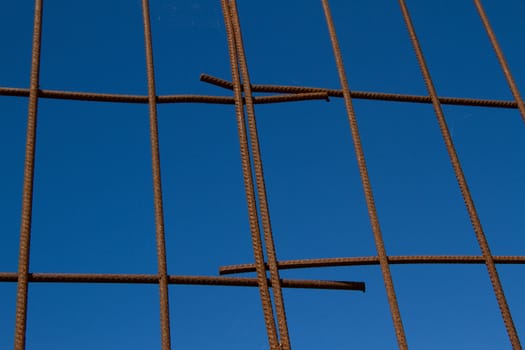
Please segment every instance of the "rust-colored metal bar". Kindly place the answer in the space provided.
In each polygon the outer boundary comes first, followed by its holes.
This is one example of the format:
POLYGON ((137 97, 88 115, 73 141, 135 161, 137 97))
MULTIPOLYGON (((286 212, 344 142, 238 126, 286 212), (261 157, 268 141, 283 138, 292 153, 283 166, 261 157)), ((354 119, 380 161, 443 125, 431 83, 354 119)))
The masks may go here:
POLYGON ((148 88, 148 97, 152 162, 152 170, 153 182, 156 243, 158 266, 158 277, 160 300, 160 316, 161 342, 163 350, 171 350, 170 320, 169 309, 169 300, 168 279, 165 242, 165 236, 163 206, 162 193, 160 156, 157 111, 157 104, 155 83, 154 66, 150 19, 149 4, 149 0, 142 0, 142 7, 144 31, 145 42, 146 64, 148 88))
POLYGON ((228 0, 221 0, 222 9, 224 17, 232 76, 233 88, 235 103, 236 118, 239 138, 241 159, 244 184, 247 202, 251 237, 259 289, 269 345, 271 350, 279 350, 279 343, 268 282, 265 268, 263 248, 261 239, 260 230, 251 163, 246 126, 240 76, 239 71, 239 64, 237 60, 237 56, 235 38, 228 0))
MULTIPOLYGON (((145 104, 149 103, 148 96, 139 95, 111 94, 87 92, 77 92, 50 90, 39 90, 38 98, 86 101, 129 103, 145 104)), ((191 95, 183 94, 185 95, 165 95, 157 96, 157 104, 178 103, 196 103, 219 104, 235 104, 234 98, 227 96, 191 95)), ((260 104, 278 103, 311 100, 329 100, 327 92, 317 91, 319 92, 309 92, 297 94, 286 94, 282 95, 254 97, 254 104, 260 104)), ((29 89, 0 87, 0 96, 8 96, 29 97, 29 89)))
POLYGON ((32 56, 28 110, 24 173, 22 206, 19 251, 17 296, 16 309, 15 340, 14 345, 14 350, 24 350, 26 342, 27 308, 28 300, 28 289, 30 250, 30 243, 32 216, 33 194, 34 170, 37 124, 38 98, 40 64, 42 21, 43 4, 42 0, 35 0, 34 11, 34 23, 32 45, 32 56))
POLYGON ((328 28, 341 86, 343 92, 344 100, 357 160, 371 225, 379 261, 386 290, 395 331, 399 348, 403 350, 407 350, 408 346, 395 291, 386 251, 383 239, 374 199, 363 149, 361 143, 357 120, 353 107, 352 99, 346 75, 342 56, 337 37, 334 23, 329 5, 327 0, 322 0, 323 8, 328 28))
POLYGON ((273 288, 272 289, 279 333, 280 349, 285 350, 291 349, 283 295, 281 287, 280 277, 277 265, 277 255, 272 230, 269 210, 259 140, 249 72, 237 6, 236 0, 229 0, 229 6, 235 46, 237 51, 237 57, 241 74, 246 105, 246 110, 249 134, 254 168, 261 220, 269 270, 273 288))
POLYGON ((413 47, 429 94, 432 99, 432 103, 449 156, 459 186, 477 239, 481 250, 501 313, 513 350, 521 349, 521 345, 503 290, 489 245, 484 232, 465 178, 462 168, 449 131, 441 105, 437 97, 438 96, 436 91, 426 62, 409 13, 408 9, 404 0, 399 0, 402 13, 409 35, 413 47))
MULTIPOLYGON (((388 93, 361 91, 350 91, 351 97, 355 99, 380 100, 396 102, 402 102, 423 103, 428 104, 432 103, 430 96, 388 93)), ((277 93, 289 93, 325 92, 331 97, 343 97, 343 90, 313 87, 278 85, 272 85, 252 84, 252 92, 277 93)), ((486 107, 514 109, 518 108, 517 102, 504 100, 481 99, 450 97, 437 97, 442 104, 454 105, 471 106, 486 107)), ((200 80, 226 89, 232 89, 232 83, 228 81, 212 76, 205 74, 201 74, 200 80)))
MULTIPOLYGON (((379 265, 379 260, 377 256, 368 256, 366 257, 346 257, 330 258, 308 259, 284 260, 277 263, 280 270, 290 269, 313 268, 331 267, 356 266, 379 265)), ((458 256, 441 255, 429 256, 423 256, 388 256, 388 260, 389 264, 479 264, 485 264, 485 259, 481 256, 468 256, 464 255, 458 256)), ((251 272, 255 270, 254 264, 239 264, 218 267, 221 275, 251 272)), ((525 256, 493 256, 494 262, 498 264, 525 264, 525 256)))
MULTIPOLYGON (((121 284, 158 284, 158 276, 150 274, 89 274, 67 273, 28 273, 28 281, 33 283, 37 282, 46 283, 98 283, 121 284)), ((168 284, 187 285, 239 286, 242 287, 258 287, 258 280, 255 278, 239 278, 207 276, 196 276, 170 275, 168 278, 168 284)), ((283 287, 288 288, 322 289, 329 290, 352 290, 365 292, 365 282, 341 281, 313 280, 297 280, 283 279, 281 282, 283 287)), ((17 273, 0 272, 0 282, 15 282, 19 279, 17 273)), ((266 281, 271 287, 271 280, 266 281)))
POLYGON ((305 92, 307 93, 295 94, 288 94, 272 96, 268 96, 252 97, 253 104, 267 104, 274 103, 291 102, 309 100, 322 100, 329 101, 329 95, 325 92, 305 92))
MULTIPOLYGON (((259 104, 277 103, 310 100, 326 100, 330 97, 343 97, 342 90, 297 86, 275 85, 265 85, 255 84, 251 86, 253 92, 274 93, 285 93, 282 95, 253 97, 254 103, 259 104)), ((141 95, 115 94, 87 92, 78 92, 54 90, 39 90, 39 98, 86 101, 148 104, 148 96, 141 95)), ((157 95, 157 104, 180 103, 235 104, 234 98, 227 96, 219 96, 183 94, 179 95, 157 95)), ((351 91, 351 97, 356 99, 379 100, 397 102, 406 102, 432 104, 430 96, 359 91, 351 91)), ((518 103, 514 101, 486 99, 481 99, 450 97, 439 97, 439 101, 443 104, 452 105, 486 107, 512 109, 518 109, 518 103)), ((0 96, 8 96, 29 97, 29 89, 5 87, 0 87, 0 96)), ((201 80, 227 89, 232 89, 232 83, 222 79, 204 74, 201 74, 201 80)))
POLYGON ((516 102, 522 118, 525 122, 525 105, 521 96, 518 88, 514 80, 508 64, 505 58, 502 50, 498 42, 494 32, 483 7, 480 0, 474 0, 474 2, 484 27, 487 33, 502 69, 510 89, 513 95, 516 102))

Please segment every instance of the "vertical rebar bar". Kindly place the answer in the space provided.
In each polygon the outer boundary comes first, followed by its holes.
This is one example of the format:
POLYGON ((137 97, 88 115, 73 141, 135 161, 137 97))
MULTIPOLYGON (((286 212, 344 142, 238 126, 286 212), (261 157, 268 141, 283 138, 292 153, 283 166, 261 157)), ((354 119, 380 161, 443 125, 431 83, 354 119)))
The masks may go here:
POLYGON ((235 39, 230 8, 229 0, 222 0, 221 3, 223 11, 228 44, 235 100, 236 116, 240 147, 244 184, 247 202, 251 236, 259 288, 269 344, 271 350, 279 350, 279 341, 277 333, 267 278, 257 210, 256 198, 255 193, 248 141, 244 111, 244 106, 235 39))
POLYGON ((507 62, 505 58, 502 50, 498 42, 494 32, 491 26, 485 11, 482 5, 480 0, 474 0, 475 5, 494 50, 505 76, 510 89, 516 102, 522 118, 525 122, 525 105, 521 96, 518 88, 514 80, 507 62))
POLYGON ((327 0, 322 0, 323 7, 328 27, 330 38, 332 45, 344 98, 346 110, 349 122, 357 160, 362 184, 364 192, 379 261, 384 281, 395 331, 399 348, 404 350, 408 348, 404 329, 395 291, 387 255, 381 230, 369 177, 364 153, 361 142, 356 116, 354 110, 349 87, 346 75, 342 56, 337 37, 334 23, 329 5, 327 0))
POLYGON ((156 233, 156 240, 158 263, 158 270, 160 301, 160 322, 162 350, 171 350, 168 280, 164 223, 163 205, 161 179, 160 158, 158 126, 157 111, 157 101, 155 83, 154 66, 149 5, 148 0, 142 0, 142 6, 144 30, 146 58, 147 77, 148 85, 148 97, 152 162, 153 189, 154 195, 154 206, 156 233))
POLYGON ((39 83, 41 43, 42 24, 43 0, 35 0, 34 17, 34 24, 32 46, 32 56, 30 86, 28 106, 28 115, 26 140, 22 208, 20 236, 20 243, 18 267, 18 277, 15 332, 15 337, 14 350, 24 350, 26 342, 27 309, 28 297, 28 281, 30 250, 31 225, 32 221, 33 190, 36 137, 39 83))
POLYGON ((469 217, 484 259, 493 288, 511 344, 515 350, 522 349, 503 290, 489 245, 484 232, 472 198, 469 188, 450 134, 442 108, 418 39, 407 7, 404 0, 399 0, 402 13, 423 77, 426 86, 431 99, 438 122, 451 162, 454 172, 468 212, 469 217))
POLYGON ((265 245, 272 286, 280 339, 280 345, 283 350, 291 350, 290 342, 281 282, 278 269, 277 255, 272 230, 262 161, 257 128, 254 104, 248 67, 243 40, 236 0, 230 0, 230 11, 237 54, 243 85, 251 148, 254 165, 256 184, 265 245))

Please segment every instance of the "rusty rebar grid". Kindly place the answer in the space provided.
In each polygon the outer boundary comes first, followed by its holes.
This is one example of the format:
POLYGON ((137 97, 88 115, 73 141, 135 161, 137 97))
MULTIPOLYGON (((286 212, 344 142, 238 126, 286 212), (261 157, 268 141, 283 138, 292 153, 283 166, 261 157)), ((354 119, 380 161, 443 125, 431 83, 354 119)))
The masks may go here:
POLYGON ((39 80, 43 0, 35 0, 30 89, 7 87, 0 87, 0 96, 28 97, 28 113, 19 252, 18 272, 0 272, 0 282, 17 282, 17 294, 15 337, 15 350, 25 350, 28 289, 30 283, 99 283, 158 284, 160 293, 161 340, 163 349, 172 349, 169 325, 168 285, 202 285, 259 287, 271 349, 290 349, 281 288, 301 288, 366 291, 364 282, 280 279, 278 270, 289 269, 368 265, 381 265, 399 347, 405 349, 407 345, 389 270, 390 264, 485 264, 487 268, 513 350, 522 348, 494 264, 525 264, 525 256, 492 256, 477 214, 441 109, 441 104, 517 109, 525 122, 525 105, 480 0, 473 0, 515 101, 437 96, 404 0, 398 0, 429 92, 428 96, 349 90, 345 72, 327 0, 322 0, 342 89, 277 85, 265 85, 251 84, 246 63, 235 0, 223 0, 232 72, 232 82, 203 74, 201 80, 233 91, 235 96, 183 95, 156 95, 153 63, 151 27, 149 21, 148 0, 142 0, 148 87, 148 95, 136 95, 48 90, 40 89, 39 80), (39 98, 49 99, 148 104, 149 108, 157 250, 159 274, 123 274, 29 273, 31 226, 37 113, 39 98), (329 100, 329 97, 344 97, 376 244, 378 256, 287 260, 277 261, 273 240, 262 172, 254 113, 254 104, 278 103, 311 100, 329 100), (235 105, 238 121, 241 155, 256 264, 225 265, 219 268, 219 274, 228 274, 257 271, 257 278, 169 275, 167 271, 164 237, 157 113, 157 103, 197 103, 235 105), (356 119, 352 106, 352 98, 382 101, 424 103, 433 105, 472 224, 482 252, 482 256, 462 255, 436 255, 388 256, 384 249, 358 132, 356 119), (258 201, 268 259, 265 263, 258 218, 257 197, 258 201), (279 332, 275 325, 270 292, 274 294, 279 332), (254 92, 280 94, 271 96, 253 96, 254 92), (253 158, 256 183, 251 172, 253 158), (248 116, 247 121, 244 113, 245 106, 248 116), (271 271, 268 279, 266 270, 271 271))

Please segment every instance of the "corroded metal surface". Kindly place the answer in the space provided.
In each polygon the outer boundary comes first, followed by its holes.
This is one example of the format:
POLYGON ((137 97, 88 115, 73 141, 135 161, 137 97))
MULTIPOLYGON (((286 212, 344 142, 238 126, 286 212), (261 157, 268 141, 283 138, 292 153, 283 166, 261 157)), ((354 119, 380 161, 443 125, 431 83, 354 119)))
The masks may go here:
POLYGON ((232 96, 191 95, 157 95, 155 85, 153 43, 148 0, 142 0, 142 6, 148 95, 136 95, 52 90, 40 89, 39 82, 43 1, 35 0, 30 84, 29 88, 0 87, 0 96, 28 97, 28 115, 21 215, 19 259, 17 272, 0 272, 0 281, 17 283, 16 311, 14 345, 16 350, 25 350, 29 283, 92 283, 157 284, 159 289, 161 343, 163 350, 172 349, 172 339, 169 319, 178 316, 169 314, 168 286, 174 284, 213 286, 258 287, 269 344, 271 350, 288 350, 292 348, 286 315, 282 288, 297 288, 365 291, 365 282, 281 279, 280 270, 289 269, 368 265, 380 265, 399 349, 408 349, 408 344, 389 266, 396 264, 482 264, 486 266, 508 335, 513 350, 521 349, 521 345, 495 264, 525 264, 525 256, 493 256, 478 215, 443 113, 441 104, 517 109, 525 122, 525 106, 498 41, 480 0, 473 0, 515 101, 439 96, 435 88, 421 48, 405 0, 399 0, 402 14, 429 96, 363 91, 350 91, 349 85, 328 0, 321 0, 340 82, 340 89, 313 87, 251 84, 236 0, 221 0, 224 18, 232 77, 230 81, 204 74, 200 76, 201 81, 230 90, 232 96), (35 154, 38 102, 40 98, 68 100, 147 104, 149 108, 155 226, 158 270, 157 274, 33 273, 29 271, 35 154), (377 256, 287 260, 279 260, 272 231, 254 105, 312 100, 329 100, 329 97, 344 98, 346 110, 377 252, 377 256), (241 162, 254 259, 253 263, 219 267, 219 274, 256 272, 256 278, 168 275, 166 258, 157 104, 198 103, 234 105, 237 123, 241 162), (353 99, 360 99, 432 104, 447 151, 481 251, 481 256, 464 255, 452 256, 429 255, 388 256, 385 248, 358 128, 357 117, 353 109, 353 99), (268 96, 254 96, 258 92, 275 94, 268 96))

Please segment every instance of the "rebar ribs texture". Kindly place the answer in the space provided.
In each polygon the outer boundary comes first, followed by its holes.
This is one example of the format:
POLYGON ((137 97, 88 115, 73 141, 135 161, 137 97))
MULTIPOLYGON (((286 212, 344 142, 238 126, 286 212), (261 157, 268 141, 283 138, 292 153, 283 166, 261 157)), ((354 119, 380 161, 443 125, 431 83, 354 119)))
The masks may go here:
POLYGON ((493 100, 438 96, 405 1, 399 0, 400 9, 428 92, 426 96, 350 90, 336 31, 328 0, 321 0, 340 83, 340 88, 311 87, 253 84, 250 79, 239 14, 235 0, 221 0, 232 76, 230 81, 204 74, 200 76, 201 81, 233 91, 233 96, 179 95, 157 95, 155 85, 153 41, 148 0, 142 0, 142 6, 148 95, 113 94, 39 89, 43 0, 35 0, 30 84, 29 88, 0 87, 0 95, 7 96, 28 97, 28 116, 21 217, 18 272, 0 272, 0 282, 17 282, 15 341, 15 350, 25 350, 28 296, 29 283, 100 283, 157 284, 159 288, 161 341, 163 350, 172 349, 168 286, 174 284, 258 287, 270 350, 290 350, 292 346, 286 315, 282 288, 302 288, 365 291, 365 282, 281 279, 279 270, 286 269, 328 267, 335 266, 380 265, 399 349, 409 349, 390 269, 392 264, 485 264, 513 350, 522 348, 495 264, 525 264, 525 256, 493 256, 478 215, 442 109, 443 104, 517 109, 525 122, 525 106, 502 51, 480 0, 474 0, 474 4, 514 97, 514 101, 493 100), (158 266, 158 273, 153 275, 127 274, 34 273, 29 271, 30 250, 37 115, 39 98, 70 100, 148 104, 149 108, 154 208, 158 266), (345 106, 369 216, 371 228, 378 256, 288 260, 278 260, 271 224, 254 105, 311 100, 329 100, 330 97, 344 99, 345 106), (219 274, 256 272, 256 278, 209 276, 181 276, 168 274, 165 241, 157 105, 166 103, 200 103, 234 105, 237 123, 241 162, 253 250, 254 263, 220 267, 219 274), (451 163, 481 251, 481 256, 388 256, 385 248, 355 113, 353 106, 353 99, 361 99, 432 104, 451 163), (269 96, 253 96, 257 92, 277 94, 269 96))

